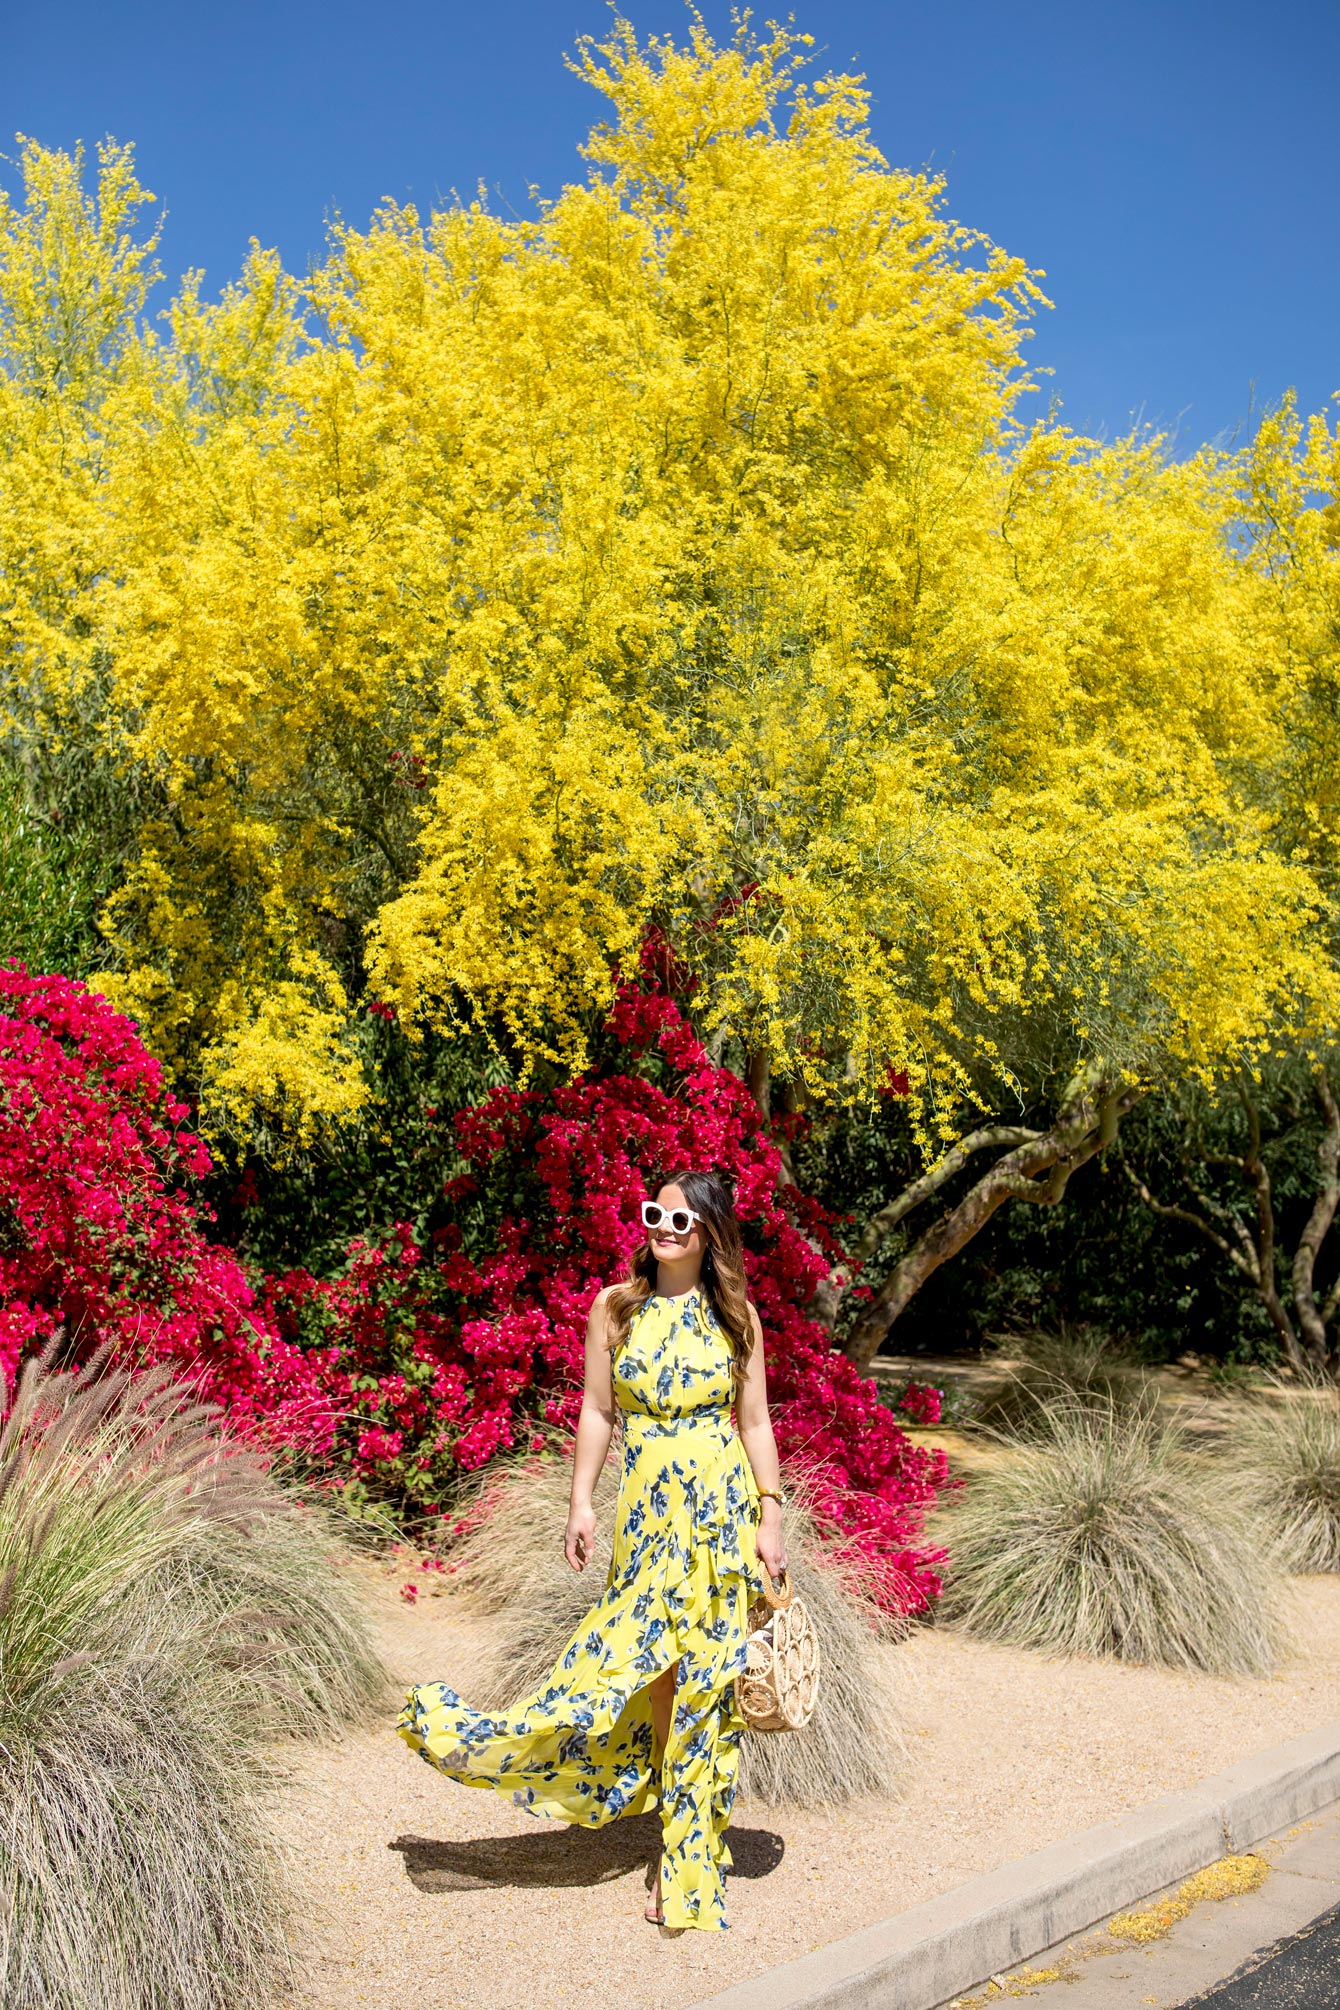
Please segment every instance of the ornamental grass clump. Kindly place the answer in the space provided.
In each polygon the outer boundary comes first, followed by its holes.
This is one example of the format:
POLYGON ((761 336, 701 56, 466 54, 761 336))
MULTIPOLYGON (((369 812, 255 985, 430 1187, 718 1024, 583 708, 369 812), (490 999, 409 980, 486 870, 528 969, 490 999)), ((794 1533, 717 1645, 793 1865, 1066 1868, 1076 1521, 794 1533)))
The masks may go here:
POLYGON ((1280 1384, 1275 1401, 1245 1409, 1234 1422, 1225 1450, 1242 1485, 1256 1503, 1264 1525, 1278 1542, 1282 1566, 1300 1573, 1340 1571, 1340 1391, 1325 1387, 1297 1389, 1280 1384))
POLYGON ((1002 1357, 996 1379, 987 1385, 977 1402, 972 1423, 994 1432, 1028 1433, 1037 1424, 1045 1428, 1046 1415, 1056 1402, 1126 1407, 1147 1404, 1155 1400, 1155 1387, 1147 1369, 1134 1357, 1129 1346, 1100 1328, 1086 1324, 1061 1325, 1056 1331, 1038 1329, 997 1337, 994 1344, 1002 1357))
POLYGON ((171 1608, 187 1611, 216 1663, 235 1677, 233 1712, 248 1716, 251 1734, 262 1740, 330 1736, 368 1716, 387 1697, 386 1672, 373 1648, 363 1607, 351 1581, 331 1564, 341 1542, 342 1525, 326 1513, 298 1503, 254 1470, 247 1500, 225 1520, 201 1524, 164 1569, 164 1591, 171 1608))
POLYGON ((1095 1656, 1231 1675, 1260 1675, 1272 1669, 1285 1643, 1272 1545, 1260 1531, 1254 1502, 1220 1461, 1196 1451, 1184 1428, 1154 1408, 1069 1399, 1041 1410, 1026 1435, 997 1433, 1004 1455, 992 1469, 973 1476, 940 1523, 950 1558, 941 1612, 973 1636, 1054 1654, 1095 1656))
POLYGON ((283 1873, 264 1804, 273 1769, 265 1744, 276 1727, 302 1736, 366 1709, 385 1681, 316 1531, 253 1457, 221 1438, 214 1413, 187 1400, 162 1369, 137 1377, 99 1362, 81 1375, 52 1374, 29 1362, 0 1435, 0 1997, 8 2010, 239 2010, 267 2003, 287 1974, 283 1873))
MULTIPOLYGON (((738 1791, 744 1796, 774 1805, 832 1805, 875 1794, 887 1796, 899 1786, 906 1751, 878 1630, 888 1624, 845 1553, 840 1561, 819 1528, 808 1500, 804 1469, 786 1467, 788 1552, 792 1582, 814 1619, 822 1646, 823 1666, 818 1704, 803 1734, 743 1733, 738 1791)), ((491 1474, 464 1519, 467 1530, 451 1553, 453 1593, 459 1608, 490 1620, 488 1648, 469 1673, 469 1701, 483 1709, 500 1710, 540 1685, 565 1641, 604 1589, 609 1562, 607 1535, 618 1481, 617 1459, 608 1460, 596 1490, 597 1548, 585 1571, 577 1574, 565 1564, 558 1541, 567 1513, 572 1466, 554 1442, 552 1449, 491 1474)))

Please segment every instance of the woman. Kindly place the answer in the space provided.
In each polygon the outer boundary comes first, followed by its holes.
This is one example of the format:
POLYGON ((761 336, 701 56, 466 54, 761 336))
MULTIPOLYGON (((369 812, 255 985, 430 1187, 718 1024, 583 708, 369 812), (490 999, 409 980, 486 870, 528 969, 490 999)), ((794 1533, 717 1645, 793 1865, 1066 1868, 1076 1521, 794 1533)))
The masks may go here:
POLYGON ((759 1316, 747 1298, 739 1228, 727 1191, 713 1174, 676 1172, 642 1210, 648 1237, 630 1261, 627 1283, 601 1291, 591 1310, 564 1551, 570 1567, 582 1571, 593 1553, 593 1491, 610 1445, 617 1406, 624 1426, 622 1464, 607 1588, 568 1641, 542 1688, 500 1717, 481 1716, 442 1683, 413 1689, 399 1722, 400 1735, 428 1761, 465 1784, 493 1787, 533 1812, 595 1827, 660 1802, 663 1850, 645 1917, 670 1928, 724 1929, 725 1829, 734 1796, 741 1729, 733 1682, 743 1668, 748 1604, 760 1589, 759 1564, 777 1578, 786 1568, 778 1458, 768 1411, 759 1316))

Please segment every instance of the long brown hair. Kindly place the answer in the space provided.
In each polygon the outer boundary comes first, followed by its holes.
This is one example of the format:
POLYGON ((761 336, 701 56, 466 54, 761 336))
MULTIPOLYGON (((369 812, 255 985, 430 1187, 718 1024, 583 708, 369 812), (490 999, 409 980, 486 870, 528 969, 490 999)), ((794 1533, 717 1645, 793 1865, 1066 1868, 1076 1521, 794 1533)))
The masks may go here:
MULTIPOLYGON (((722 1180, 714 1174, 686 1168, 666 1173, 655 1190, 678 1185, 706 1232, 700 1285, 729 1344, 735 1380, 751 1350, 754 1340, 749 1316, 741 1234, 731 1195, 722 1180)), ((656 1289, 658 1267, 648 1237, 630 1256, 626 1281, 611 1292, 607 1305, 611 1354, 625 1342, 633 1318, 656 1289)))

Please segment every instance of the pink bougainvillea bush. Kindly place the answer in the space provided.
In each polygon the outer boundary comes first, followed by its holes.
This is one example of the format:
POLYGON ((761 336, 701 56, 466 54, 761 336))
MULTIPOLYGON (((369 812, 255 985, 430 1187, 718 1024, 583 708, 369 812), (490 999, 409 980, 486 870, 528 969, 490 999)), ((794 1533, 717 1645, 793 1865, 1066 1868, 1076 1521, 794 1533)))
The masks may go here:
MULTIPOLYGON (((355 1501, 389 1500, 400 1513, 430 1518, 453 1506, 461 1476, 572 1424, 579 1404, 584 1327, 594 1293, 620 1275, 640 1231, 637 1206, 662 1171, 687 1163, 719 1170, 732 1182, 746 1237, 751 1292, 763 1320, 774 1421, 783 1455, 805 1462, 809 1490, 835 1539, 890 1611, 916 1611, 938 1591, 937 1555, 922 1542, 923 1518, 947 1480, 943 1455, 914 1446, 889 1409, 803 1309, 837 1249, 824 1211, 782 1180, 779 1148, 741 1080, 711 1064, 678 1005, 653 977, 624 987, 608 1020, 599 1064, 584 1078, 546 1090, 499 1089, 457 1114, 444 1157, 444 1219, 422 1242, 403 1224, 351 1245, 341 1275, 322 1279, 299 1267, 251 1284, 233 1254, 206 1238, 189 1190, 209 1161, 130 1022, 74 981, 0 969, 0 1361, 9 1375, 20 1354, 60 1330, 79 1351, 104 1342, 142 1359, 171 1360, 192 1384, 223 1404, 237 1429, 302 1458, 355 1501)), ((911 1387, 901 1400, 909 1419, 934 1421, 936 1392, 911 1387)))
POLYGON ((0 965, 0 1368, 9 1387, 20 1357, 53 1339, 79 1357, 105 1343, 123 1356, 174 1363, 201 1392, 225 1403, 241 1430, 287 1444, 318 1448, 331 1442, 344 1398, 332 1360, 302 1353, 277 1335, 235 1257, 203 1235, 188 1187, 209 1168, 205 1147, 183 1123, 188 1108, 166 1092, 160 1067, 144 1048, 133 1023, 74 980, 0 965))
MULTIPOLYGON (((546 1091, 498 1089, 454 1118, 458 1171, 445 1184, 450 1217, 423 1250, 403 1225, 379 1247, 356 1245, 345 1277, 322 1282, 299 1270, 272 1281, 267 1304, 281 1331, 294 1340, 336 1345, 353 1390, 360 1422, 343 1440, 350 1476, 361 1487, 394 1483, 400 1496, 432 1514, 451 1501, 451 1476, 536 1442, 536 1425, 571 1426, 579 1408, 585 1322, 595 1292, 621 1275, 640 1235, 639 1204, 662 1172, 684 1164, 717 1169, 731 1181, 746 1237, 750 1288, 764 1327, 772 1408, 780 1449, 807 1467, 807 1490, 851 1563, 890 1611, 922 1609, 938 1592, 937 1556, 921 1539, 924 1517, 948 1479, 943 1454, 913 1445, 869 1380, 861 1376, 804 1309, 838 1251, 823 1210, 782 1181, 780 1151, 747 1088, 733 1073, 712 1065, 676 1002, 654 984, 623 988, 608 1021, 602 1062, 587 1075, 546 1091)), ((939 1415, 936 1391, 912 1385, 900 1400, 909 1420, 932 1422, 939 1415)))

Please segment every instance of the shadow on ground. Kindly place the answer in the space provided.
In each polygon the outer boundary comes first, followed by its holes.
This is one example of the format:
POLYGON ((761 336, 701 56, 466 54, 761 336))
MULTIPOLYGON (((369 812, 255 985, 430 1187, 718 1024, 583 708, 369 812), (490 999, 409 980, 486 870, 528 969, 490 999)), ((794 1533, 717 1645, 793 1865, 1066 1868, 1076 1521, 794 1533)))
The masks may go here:
MULTIPOLYGON (((597 1831, 573 1827, 538 1834, 445 1841, 401 1835, 387 1846, 402 1856, 407 1876, 419 1891, 433 1893, 501 1887, 544 1887, 589 1886, 609 1881, 648 1867, 660 1850, 660 1817, 652 1814, 624 1819, 597 1831)), ((763 1878, 779 1866, 784 1852, 783 1838, 765 1829, 732 1826, 728 1835, 736 1877, 763 1878)))

